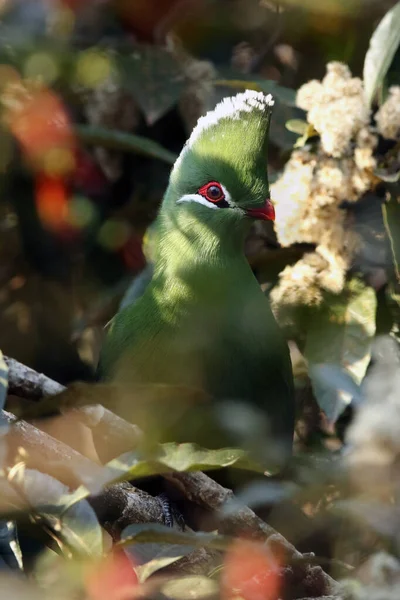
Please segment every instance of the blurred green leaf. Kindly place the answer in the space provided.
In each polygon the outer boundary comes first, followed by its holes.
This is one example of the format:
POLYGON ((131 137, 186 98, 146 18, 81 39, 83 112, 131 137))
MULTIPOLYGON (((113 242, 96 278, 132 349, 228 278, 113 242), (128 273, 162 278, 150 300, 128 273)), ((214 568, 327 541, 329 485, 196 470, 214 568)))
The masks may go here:
POLYGON ((315 395, 320 406, 330 420, 335 421, 347 405, 353 400, 358 400, 358 385, 362 382, 370 360, 371 344, 375 331, 376 294, 374 290, 357 278, 353 278, 346 286, 342 294, 336 296, 330 295, 322 307, 313 312, 308 322, 304 354, 309 364, 309 373, 315 395))
POLYGON ((376 28, 370 40, 370 45, 365 57, 363 73, 365 98, 369 106, 371 105, 379 88, 383 83, 386 75, 400 43, 400 1, 392 9, 387 12, 376 28))
POLYGON ((178 156, 166 149, 158 143, 144 137, 124 132, 86 125, 76 125, 75 128, 81 140, 85 143, 91 145, 104 147, 110 149, 131 152, 159 159, 172 165, 178 156))
POLYGON ((299 119, 293 119, 288 121, 285 125, 288 130, 294 133, 296 133, 300 135, 304 135, 307 132, 309 125, 307 122, 299 119))
POLYGON ((186 600, 189 598, 195 600, 199 600, 214 599, 219 597, 219 587, 217 582, 207 577, 198 575, 192 575, 179 578, 171 579, 163 585, 160 591, 164 597, 174 600, 186 600))
POLYGON ((15 517, 18 518, 18 511, 23 515, 30 514, 38 526, 45 526, 51 529, 68 552, 80 556, 101 556, 103 549, 103 538, 101 528, 94 510, 86 500, 77 501, 73 503, 64 501, 69 498, 69 488, 49 475, 32 469, 21 469, 8 487, 2 487, 2 495, 4 505, 15 511, 15 517))
POLYGON ((299 134, 300 136, 297 140, 294 145, 295 148, 303 147, 307 142, 309 138, 313 136, 318 134, 313 125, 306 122, 306 121, 298 119, 292 119, 285 123, 286 130, 299 134))
POLYGON ((262 468, 249 459, 245 451, 239 449, 227 448, 212 450, 201 448, 195 444, 187 443, 180 444, 174 443, 160 444, 150 458, 144 458, 139 452, 129 452, 109 462, 107 466, 115 475, 114 481, 122 479, 131 479, 174 471, 182 472, 211 470, 231 466, 242 469, 263 472, 262 468))
POLYGON ((398 186, 390 186, 389 189, 390 197, 389 201, 382 205, 383 220, 390 244, 395 274, 397 281, 400 282, 400 205, 399 201, 400 197, 398 186))
POLYGON ((144 525, 133 525, 129 526, 123 531, 120 544, 124 547, 125 552, 130 555, 135 565, 135 570, 140 582, 143 582, 155 572, 179 560, 193 551, 194 546, 186 544, 176 543, 173 535, 169 536, 171 532, 176 533, 172 529, 161 525, 153 524, 146 524, 144 525))
POLYGON ((121 82, 132 94, 142 111, 148 124, 152 125, 171 109, 178 101, 185 84, 184 77, 178 64, 171 54, 164 49, 156 46, 143 45, 136 47, 133 53, 128 56, 120 56, 116 61, 121 74, 121 82))

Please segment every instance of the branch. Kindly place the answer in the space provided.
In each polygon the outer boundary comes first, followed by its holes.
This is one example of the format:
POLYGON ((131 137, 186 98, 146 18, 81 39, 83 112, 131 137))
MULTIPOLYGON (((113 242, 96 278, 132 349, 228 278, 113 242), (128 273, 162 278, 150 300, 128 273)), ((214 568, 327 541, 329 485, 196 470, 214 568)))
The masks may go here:
MULTIPOLYGON (((245 506, 234 510, 226 510, 234 498, 233 492, 221 486, 202 472, 189 473, 181 472, 172 472, 163 476, 176 487, 187 500, 193 502, 209 511, 216 512, 219 520, 219 527, 222 533, 233 535, 240 533, 265 542, 284 560, 284 571, 285 579, 290 586, 294 586, 309 598, 336 594, 338 585, 320 566, 313 564, 312 558, 308 561, 307 556, 300 553, 296 548, 274 529, 262 520, 249 508, 245 506)), ((12 359, 6 358, 9 369, 9 391, 15 394, 22 395, 27 399, 37 400, 41 392, 45 395, 53 390, 57 393, 66 389, 47 377, 32 370, 12 359), (27 384, 22 380, 25 373, 27 377, 27 384)), ((132 448, 132 438, 138 435, 138 428, 102 408, 104 412, 100 422, 106 423, 108 440, 118 438, 118 447, 132 448)), ((78 467, 78 474, 85 476, 86 459, 65 445, 57 442, 51 438, 50 451, 43 449, 48 461, 53 451, 58 455, 78 467)), ((134 510, 139 510, 139 517, 134 517, 134 522, 162 521, 161 513, 157 513, 160 519, 148 518, 149 513, 143 506, 148 502, 159 502, 151 496, 134 510)), ((118 515, 123 514, 122 499, 125 488, 119 487, 115 493, 118 500, 118 515)), ((106 490, 104 498, 108 498, 102 505, 109 514, 112 497, 106 490)), ((104 477, 104 467, 88 462, 101 472, 101 477, 104 477)), ((21 421, 15 427, 36 429, 21 421)), ((78 410, 99 410, 96 406, 78 410)), ((117 529, 122 525, 117 517, 117 529)), ((96 428, 99 421, 94 419, 96 428)), ((151 515, 154 508, 154 504, 151 509, 151 515)))

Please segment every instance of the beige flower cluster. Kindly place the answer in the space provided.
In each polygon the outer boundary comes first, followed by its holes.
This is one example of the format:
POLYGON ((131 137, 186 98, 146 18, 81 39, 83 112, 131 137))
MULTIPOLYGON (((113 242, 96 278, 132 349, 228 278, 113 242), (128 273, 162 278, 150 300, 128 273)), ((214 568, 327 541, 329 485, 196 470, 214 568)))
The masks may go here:
POLYGON ((315 251, 307 254, 293 266, 287 266, 281 275, 279 285, 272 291, 272 300, 275 308, 300 304, 318 304, 322 299, 323 290, 339 294, 344 286, 346 273, 359 242, 358 236, 346 225, 347 212, 340 207, 343 201, 356 202, 372 185, 376 163, 373 153, 377 143, 377 136, 372 133, 368 125, 368 110, 364 104, 362 82, 356 78, 352 78, 346 65, 335 62, 328 65, 327 74, 322 82, 312 81, 300 88, 297 98, 298 105, 308 110, 308 120, 320 134, 320 143, 317 152, 312 152, 305 148, 295 150, 285 167, 283 174, 271 187, 271 196, 275 204, 276 214, 275 229, 281 246, 289 246, 295 243, 306 243, 315 244, 315 251))
POLYGON ((308 112, 307 119, 320 134, 322 149, 328 154, 335 157, 340 157, 350 151, 351 140, 362 127, 368 124, 369 118, 369 108, 365 105, 362 81, 358 78, 352 78, 347 65, 339 62, 332 62, 327 65, 327 73, 321 82, 313 80, 300 88, 297 95, 297 105, 308 112))

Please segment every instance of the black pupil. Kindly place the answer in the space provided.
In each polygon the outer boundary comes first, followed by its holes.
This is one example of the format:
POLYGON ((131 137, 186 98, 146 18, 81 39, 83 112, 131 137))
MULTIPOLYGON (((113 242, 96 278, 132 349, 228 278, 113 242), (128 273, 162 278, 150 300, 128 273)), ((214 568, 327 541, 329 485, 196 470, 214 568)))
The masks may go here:
POLYGON ((210 197, 214 199, 218 199, 221 195, 221 191, 219 187, 215 186, 210 186, 208 189, 208 193, 210 197))

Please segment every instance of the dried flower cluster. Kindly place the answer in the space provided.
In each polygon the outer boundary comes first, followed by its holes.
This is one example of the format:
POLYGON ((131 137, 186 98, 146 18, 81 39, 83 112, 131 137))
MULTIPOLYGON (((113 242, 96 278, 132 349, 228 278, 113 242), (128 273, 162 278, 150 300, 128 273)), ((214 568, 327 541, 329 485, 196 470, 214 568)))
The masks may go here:
POLYGON ((376 163, 373 153, 377 143, 377 137, 368 126, 368 110, 364 102, 362 81, 352 77, 346 65, 336 62, 328 64, 327 73, 322 82, 311 81, 298 90, 297 104, 308 111, 307 119, 320 134, 320 144, 316 153, 304 148, 294 151, 281 177, 272 187, 272 195, 275 205, 277 218, 275 224, 278 240, 283 247, 296 243, 310 243, 316 246, 315 252, 307 254, 293 266, 288 266, 281 274, 279 285, 273 290, 272 297, 275 308, 300 304, 312 305, 321 302, 323 291, 338 293, 342 291, 347 271, 359 242, 358 236, 346 224, 346 211, 340 207, 343 201, 356 202, 371 186, 374 179, 373 173, 376 163))
POLYGON ((312 124, 319 133, 321 138, 321 145, 324 152, 332 157, 340 157, 349 152, 352 139, 362 127, 367 125, 369 120, 369 111, 364 100, 362 81, 358 78, 352 78, 349 69, 345 64, 337 62, 327 64, 327 73, 322 82, 313 80, 301 87, 297 95, 297 105, 308 112, 308 122, 312 124))

